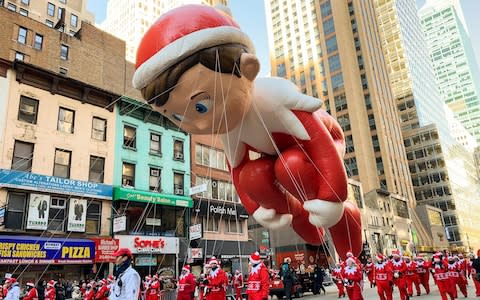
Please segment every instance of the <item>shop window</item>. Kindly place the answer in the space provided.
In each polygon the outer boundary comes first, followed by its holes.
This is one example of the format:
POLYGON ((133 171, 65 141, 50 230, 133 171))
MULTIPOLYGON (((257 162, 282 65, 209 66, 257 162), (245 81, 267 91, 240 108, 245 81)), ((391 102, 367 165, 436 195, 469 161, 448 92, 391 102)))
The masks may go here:
POLYGON ((154 133, 150 133, 150 152, 151 154, 160 155, 161 153, 161 135, 159 134, 154 133))
POLYGON ((15 143, 11 169, 20 171, 31 172, 33 156, 34 147, 34 143, 29 143, 15 140, 15 143))
POLYGON ((135 149, 136 149, 136 128, 131 126, 125 125, 124 124, 123 137, 123 146, 128 148, 135 149))
POLYGON ((7 214, 6 218, 5 227, 11 229, 23 229, 25 210, 26 212, 26 198, 27 194, 23 193, 8 193, 8 199, 7 214))
POLYGON ((59 110, 57 128, 58 131, 69 133, 74 133, 74 129, 75 111, 61 107, 60 106, 59 110))
POLYGON ((174 194, 177 195, 184 195, 184 188, 183 190, 184 184, 184 174, 174 172, 174 194))
POLYGON ((124 162, 122 168, 122 185, 125 186, 134 187, 135 185, 135 164, 128 163, 124 162))
POLYGON ((182 161, 184 160, 183 147, 183 141, 179 140, 174 140, 174 160, 182 161))
POLYGON ((149 187, 149 189, 150 191, 161 192, 161 169, 157 168, 150 168, 149 187))
POLYGON ((165 206, 163 207, 162 208, 162 216, 161 220, 162 224, 161 224, 163 235, 168 236, 175 236, 176 232, 176 225, 177 223, 175 209, 174 207, 169 207, 165 206))
POLYGON ((24 96, 21 96, 20 99, 19 109, 18 116, 18 120, 32 124, 36 124, 37 122, 37 117, 39 101, 35 99, 24 96))
POLYGON ((49 212, 49 220, 47 229, 53 231, 64 231, 65 224, 66 208, 66 204, 67 200, 64 198, 52 197, 51 200, 49 212))
POLYGON ((106 141, 106 136, 107 120, 97 117, 93 117, 92 122, 92 129, 91 138, 97 140, 102 141, 106 141))
POLYGON ((104 181, 104 174, 105 158, 96 156, 90 156, 89 180, 89 182, 94 182, 103 183, 104 181))
POLYGON ((205 231, 216 232, 220 231, 219 230, 218 221, 219 220, 212 216, 204 217, 203 218, 203 227, 205 231))
POLYGON ((62 149, 56 149, 55 152, 54 167, 53 172, 53 176, 68 178, 70 177, 71 157, 71 151, 66 150, 62 149))
POLYGON ((85 228, 87 234, 99 234, 100 232, 101 218, 101 203, 99 202, 95 202, 91 201, 88 205, 87 209, 86 220, 86 224, 85 228))

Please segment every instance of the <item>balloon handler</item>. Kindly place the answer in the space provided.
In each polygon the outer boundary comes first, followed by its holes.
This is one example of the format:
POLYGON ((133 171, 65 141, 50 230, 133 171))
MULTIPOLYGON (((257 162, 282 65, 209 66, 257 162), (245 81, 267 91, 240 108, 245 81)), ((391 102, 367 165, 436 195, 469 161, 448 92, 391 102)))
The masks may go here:
POLYGON ((264 227, 274 230, 289 226, 309 244, 319 245, 323 243, 324 229, 329 229, 337 251, 342 258, 350 248, 356 256, 361 252, 362 241, 360 213, 357 207, 347 199, 347 178, 343 162, 345 150, 344 136, 340 126, 328 113, 321 109, 322 101, 300 93, 294 84, 282 78, 257 78, 260 66, 250 39, 225 10, 203 5, 187 5, 169 11, 161 16, 145 34, 138 48, 133 84, 153 108, 190 134, 200 134, 219 135, 223 144, 235 187, 246 210, 264 227), (261 157, 255 160, 249 159, 249 150, 260 153, 261 157))

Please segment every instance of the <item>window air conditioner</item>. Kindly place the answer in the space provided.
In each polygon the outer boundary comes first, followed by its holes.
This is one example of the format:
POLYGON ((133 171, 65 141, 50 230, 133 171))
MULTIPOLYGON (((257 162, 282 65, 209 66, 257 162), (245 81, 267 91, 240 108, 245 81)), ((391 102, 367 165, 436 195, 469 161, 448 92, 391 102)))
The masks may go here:
POLYGON ((183 194, 183 189, 177 189, 179 188, 175 189, 175 194, 178 195, 183 195, 184 193, 183 194))
POLYGON ((177 159, 183 159, 183 153, 178 153, 178 152, 174 154, 174 158, 177 159))

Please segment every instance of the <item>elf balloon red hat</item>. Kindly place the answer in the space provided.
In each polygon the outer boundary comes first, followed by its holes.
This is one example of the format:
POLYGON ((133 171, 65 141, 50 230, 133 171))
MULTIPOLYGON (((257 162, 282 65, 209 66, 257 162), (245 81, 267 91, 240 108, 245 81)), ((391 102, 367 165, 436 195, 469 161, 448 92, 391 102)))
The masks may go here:
POLYGON ((255 251, 257 252, 253 252, 250 256, 249 259, 250 263, 255 264, 257 264, 261 262, 261 260, 259 252, 255 251))
POLYGON ((137 50, 136 65, 136 71, 133 78, 133 86, 137 89, 142 89, 163 72, 185 58, 201 50, 220 45, 229 44, 240 44, 246 47, 249 53, 254 53, 254 47, 250 39, 239 27, 232 17, 222 10, 207 5, 186 5, 171 10, 161 16, 144 35, 137 50))
POLYGON ((181 269, 186 271, 189 272, 190 272, 190 266, 188 265, 186 265, 181 269))

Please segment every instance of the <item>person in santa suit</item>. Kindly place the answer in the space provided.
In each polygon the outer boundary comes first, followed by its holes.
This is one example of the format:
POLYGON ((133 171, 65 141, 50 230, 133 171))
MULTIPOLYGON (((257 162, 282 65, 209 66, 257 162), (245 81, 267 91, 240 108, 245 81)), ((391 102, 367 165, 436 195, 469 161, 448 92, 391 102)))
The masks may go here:
POLYGON ((440 252, 438 252, 433 255, 432 260, 432 265, 430 271, 432 273, 441 296, 442 300, 448 300, 448 295, 450 298, 450 300, 454 300, 455 299, 453 290, 451 286, 448 268, 448 264, 443 258, 443 254, 440 252))
POLYGON ((332 274, 332 278, 336 285, 338 290, 338 298, 345 297, 345 290, 343 282, 342 272, 343 268, 341 262, 339 262, 335 264, 335 268, 333 268, 331 274, 332 274))
POLYGON ((204 266, 204 271, 200 276, 197 281, 198 291, 198 300, 203 300, 205 296, 206 288, 207 288, 205 283, 206 281, 207 273, 208 275, 211 270, 211 267, 208 262, 204 266))
POLYGON ((268 270, 261 260, 259 252, 255 252, 250 255, 249 259, 249 263, 251 267, 250 272, 248 277, 247 286, 246 292, 249 300, 267 300, 269 295, 270 282, 270 278, 268 270))
POLYGON ((355 254, 361 253, 362 239, 360 210, 347 199, 347 178, 343 161, 345 150, 344 134, 337 121, 322 108, 322 101, 299 92, 294 84, 283 78, 256 78, 260 69, 259 59, 254 55, 254 47, 250 39, 226 12, 213 7, 197 5, 187 5, 176 8, 161 16, 145 34, 138 48, 133 85, 153 108, 190 134, 218 134, 223 144, 235 187, 244 206, 257 222, 267 228, 274 230, 289 226, 308 244, 321 245, 324 241, 324 228, 329 229, 337 252, 343 257, 351 244, 355 254), (266 155, 254 160, 249 159, 249 150, 266 155), (229 83, 219 86, 220 81, 229 83), (298 182, 302 183, 299 190, 298 182))
POLYGON ((459 275, 457 282, 457 284, 460 290, 465 297, 469 296, 468 295, 467 287, 468 283, 467 278, 468 266, 468 262, 464 259, 463 254, 461 254, 461 253, 454 257, 457 265, 457 268, 459 275))
POLYGON ((146 292, 146 300, 158 300, 159 298, 161 285, 157 274, 156 274, 152 276, 151 279, 148 290, 146 292))
POLYGON ((391 263, 383 254, 380 253, 376 255, 376 262, 373 269, 374 277, 375 282, 377 287, 377 292, 381 300, 392 300, 393 296, 393 271, 391 263))
POLYGON ((427 295, 430 294, 429 277, 430 279, 430 264, 429 262, 424 260, 425 259, 421 256, 417 256, 415 261, 416 265, 416 272, 419 279, 420 284, 424 286, 427 295))
POLYGON ((50 280, 47 284, 47 288, 45 292, 45 300, 54 300, 56 299, 56 295, 55 284, 56 283, 54 280, 50 280))
POLYGON ((98 291, 97 291, 95 296, 95 300, 108 300, 108 299, 110 292, 108 285, 108 281, 105 279, 103 279, 98 282, 99 287, 98 291))
POLYGON ((401 259, 401 255, 399 250, 393 250, 392 253, 393 259, 391 260, 392 264, 393 274, 393 280, 394 284, 398 287, 400 295, 400 299, 402 300, 406 300, 407 296, 407 288, 406 277, 405 277, 407 269, 406 263, 401 259))
POLYGON ((417 296, 420 296, 421 293, 420 288, 420 283, 419 278, 417 272, 417 265, 415 261, 411 260, 410 256, 407 255, 403 258, 407 266, 406 275, 405 273, 405 278, 407 286, 407 293, 409 297, 413 297, 413 286, 415 286, 417 296))
POLYGON ((243 283, 243 277, 242 273, 238 270, 235 270, 235 274, 233 278, 233 285, 235 292, 236 298, 234 299, 238 300, 238 299, 242 300, 241 289, 242 291, 243 283))
POLYGON ((215 257, 212 257, 209 262, 210 267, 211 269, 204 283, 206 286, 206 294, 205 296, 206 300, 224 300, 226 297, 226 290, 228 283, 228 278, 226 274, 219 266, 219 264, 215 257))
POLYGON ((457 264, 454 258, 454 256, 449 256, 446 261, 448 270, 448 276, 450 280, 450 285, 449 285, 453 294, 455 298, 458 298, 458 294, 457 287, 459 279, 458 265, 457 264))
POLYGON ((361 285, 361 282, 363 278, 363 272, 361 267, 357 265, 353 257, 349 257, 346 261, 346 265, 342 271, 342 276, 347 292, 348 298, 351 300, 363 300, 361 285))
POLYGON ((194 299, 194 294, 196 282, 195 276, 190 272, 190 267, 189 265, 185 265, 182 269, 182 271, 178 281, 178 294, 177 299, 182 300, 190 300, 194 299))
POLYGON ((23 300, 38 300, 38 293, 34 283, 32 282, 28 282, 27 281, 25 290, 26 294, 23 298, 23 300))
POLYGON ((88 283, 87 286, 86 293, 85 291, 84 298, 86 300, 91 300, 95 299, 95 291, 92 285, 92 283, 88 283))
POLYGON ((373 270, 374 266, 371 258, 368 258, 367 262, 364 267, 363 269, 370 283, 370 288, 374 287, 375 285, 374 274, 373 270))

